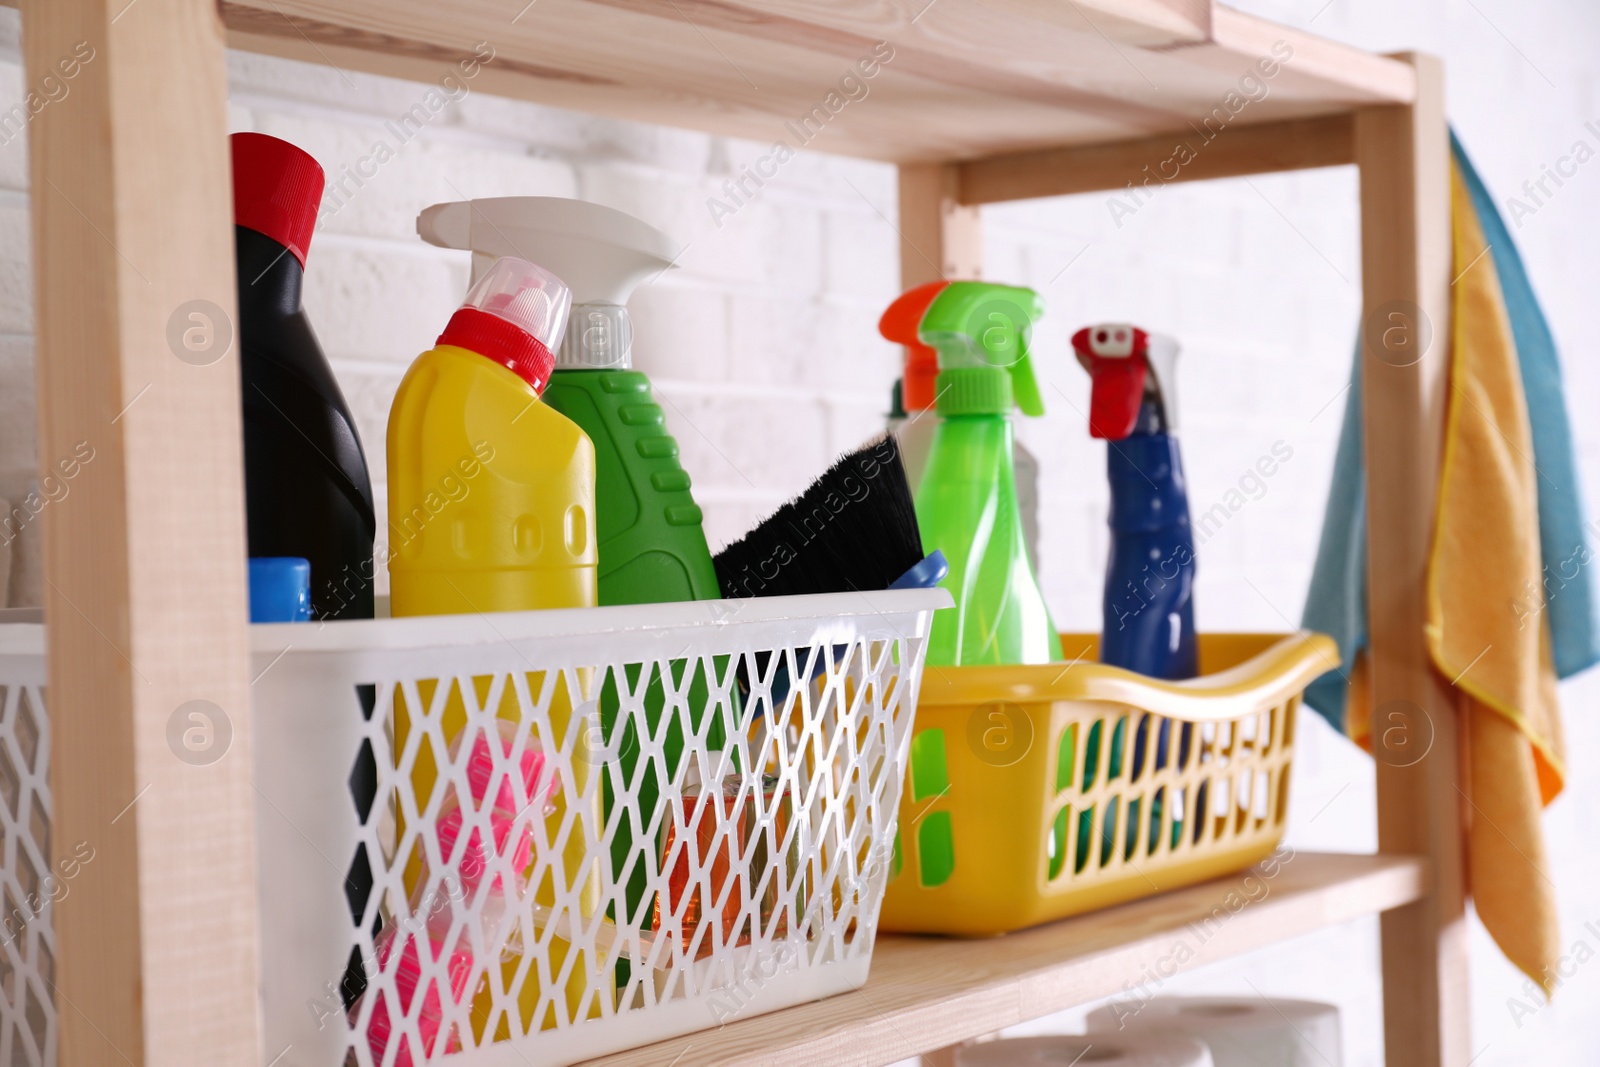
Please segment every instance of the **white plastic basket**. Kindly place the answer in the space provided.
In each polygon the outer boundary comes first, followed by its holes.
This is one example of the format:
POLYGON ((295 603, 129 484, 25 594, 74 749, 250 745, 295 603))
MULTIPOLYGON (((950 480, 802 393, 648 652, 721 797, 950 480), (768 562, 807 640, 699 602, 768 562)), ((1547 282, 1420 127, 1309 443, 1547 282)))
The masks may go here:
MULTIPOLYGON (((480 1067, 567 1064, 851 989, 865 980, 886 879, 930 615, 949 595, 935 590, 341 623, 253 626, 253 710, 265 1060, 287 1049, 274 1067, 384 1067, 429 1061, 480 1067), (373 1031, 388 1022, 383 1056, 373 1056, 373 1031), (368 987, 349 1008, 353 973, 368 987)), ((48 726, 44 714, 43 626, 0 622, 0 779, 4 890, 24 900, 29 872, 48 871, 48 726)), ((54 1065, 54 1011, 46 995, 53 951, 48 908, 0 950, 0 1063, 54 1065)))

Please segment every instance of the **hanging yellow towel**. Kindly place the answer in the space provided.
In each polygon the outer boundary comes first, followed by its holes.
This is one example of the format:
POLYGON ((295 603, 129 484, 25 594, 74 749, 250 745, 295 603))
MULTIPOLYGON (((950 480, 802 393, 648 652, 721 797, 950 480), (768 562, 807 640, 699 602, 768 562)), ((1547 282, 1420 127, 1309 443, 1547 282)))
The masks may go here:
POLYGON ((1437 511, 1428 580, 1428 641, 1436 667, 1457 693, 1465 746, 1468 881, 1478 915, 1507 958, 1548 990, 1559 953, 1557 912, 1540 825, 1540 810, 1562 790, 1565 756, 1547 617, 1526 611, 1527 589, 1543 589, 1537 472, 1518 358, 1496 268, 1459 167, 1452 167, 1453 229, 1452 350, 1447 382, 1446 422, 1437 511))

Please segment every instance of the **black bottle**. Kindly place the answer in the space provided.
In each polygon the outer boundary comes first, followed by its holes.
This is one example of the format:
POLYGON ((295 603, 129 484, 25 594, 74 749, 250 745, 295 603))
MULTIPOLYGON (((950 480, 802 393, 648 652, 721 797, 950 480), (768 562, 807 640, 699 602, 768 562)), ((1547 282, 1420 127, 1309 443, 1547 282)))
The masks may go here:
MULTIPOLYGON (((231 137, 233 175, 248 548, 250 557, 302 557, 310 563, 312 614, 315 619, 373 618, 375 509, 367 463, 353 419, 301 304, 303 271, 325 181, 323 170, 309 154, 283 140, 242 132, 231 137)), ((358 816, 364 822, 371 816, 376 792, 376 767, 369 747, 364 745, 348 779, 358 816)), ((345 889, 355 925, 361 925, 371 894, 374 878, 364 854, 358 854, 347 875, 345 889)), ((368 982, 359 951, 353 948, 340 988, 346 1008, 359 997, 368 982)), ((362 685, 355 692, 361 715, 370 720, 375 704, 375 687, 362 685)))
POLYGON ((375 511, 367 463, 351 414, 301 305, 304 264, 325 182, 322 169, 311 156, 287 142, 261 134, 243 133, 232 136, 248 544, 250 557, 303 557, 310 562, 313 618, 320 619, 372 618, 373 607, 375 511))

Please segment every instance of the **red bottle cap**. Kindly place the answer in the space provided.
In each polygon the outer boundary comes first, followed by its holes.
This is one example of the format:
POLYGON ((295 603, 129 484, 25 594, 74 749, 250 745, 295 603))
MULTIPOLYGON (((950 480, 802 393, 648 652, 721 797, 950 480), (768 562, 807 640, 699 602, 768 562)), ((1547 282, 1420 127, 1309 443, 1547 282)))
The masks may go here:
POLYGON ((257 133, 236 133, 231 138, 235 222, 256 231, 288 248, 304 267, 325 183, 324 169, 308 153, 284 140, 257 133))
POLYGON ((449 345, 477 353, 511 370, 541 393, 548 382, 555 363, 555 355, 534 336, 493 314, 464 306, 455 312, 437 341, 438 345, 449 345))
POLYGON ((436 343, 469 350, 507 367, 541 393, 549 381, 570 309, 570 290, 559 278, 533 263, 506 256, 495 263, 470 289, 462 307, 456 311, 436 343))

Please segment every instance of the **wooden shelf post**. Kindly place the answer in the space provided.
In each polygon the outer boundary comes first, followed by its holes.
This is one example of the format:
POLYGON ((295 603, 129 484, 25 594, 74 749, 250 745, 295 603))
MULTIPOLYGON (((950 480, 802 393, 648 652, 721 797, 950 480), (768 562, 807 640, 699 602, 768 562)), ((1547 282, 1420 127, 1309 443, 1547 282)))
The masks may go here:
POLYGON ((960 167, 956 164, 911 164, 898 167, 901 291, 938 279, 965 280, 980 278, 982 270, 981 224, 978 205, 968 206, 959 202, 960 167))
POLYGON ((1364 439, 1367 462, 1372 727, 1377 765, 1380 852, 1427 856, 1434 867, 1434 892, 1425 899, 1384 914, 1381 921, 1387 1063, 1409 1067, 1461 1067, 1471 1059, 1460 779, 1460 746, 1453 696, 1433 668, 1424 638, 1426 573, 1432 533, 1442 430, 1443 388, 1450 345, 1451 191, 1442 63, 1431 56, 1402 56, 1417 69, 1416 102, 1358 110, 1354 142, 1360 177, 1363 296, 1364 439))
POLYGON ((237 350, 223 31, 214 0, 22 0, 27 85, 67 85, 30 122, 41 471, 68 490, 43 510, 52 741, 52 851, 68 894, 55 905, 60 1064, 205 1065, 260 1063, 255 863, 237 350), (88 849, 93 857, 69 874, 62 862, 88 849))
MULTIPOLYGON (((898 167, 900 258, 900 291, 943 278, 951 280, 977 279, 983 274, 980 206, 959 203, 960 164, 905 164, 898 167)), ((921 1056, 923 1067, 954 1067, 954 1046, 921 1056)))

